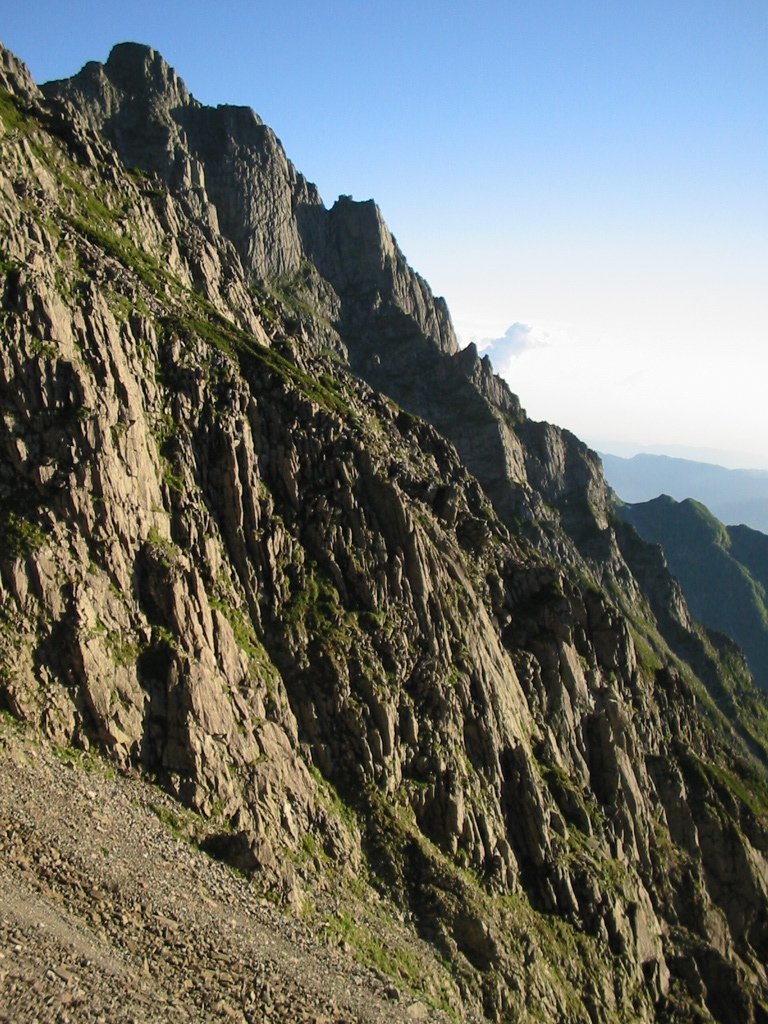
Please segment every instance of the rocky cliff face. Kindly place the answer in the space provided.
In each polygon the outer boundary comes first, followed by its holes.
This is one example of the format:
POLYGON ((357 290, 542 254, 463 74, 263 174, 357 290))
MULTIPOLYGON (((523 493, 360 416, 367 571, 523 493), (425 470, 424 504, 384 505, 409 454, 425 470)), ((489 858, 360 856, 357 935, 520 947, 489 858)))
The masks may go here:
POLYGON ((388 963, 431 1004, 499 1020, 768 1020, 768 878, 763 719, 742 701, 727 720, 710 696, 751 685, 699 636, 661 558, 613 521, 597 458, 571 434, 527 419, 517 400, 474 350, 458 351, 445 306, 408 267, 375 206, 342 199, 328 212, 270 133, 249 110, 200 107, 157 53, 126 44, 70 81, 38 89, 12 54, 2 54, 2 344, 0 348, 0 703, 58 743, 97 749, 125 770, 142 769, 211 823, 207 846, 314 920, 311 893, 333 893, 347 939, 371 959, 392 914, 435 950, 431 969, 409 974, 407 953, 388 963))
POLYGON ((327 211, 315 190, 291 165, 274 135, 251 110, 222 106, 215 109, 202 107, 158 54, 146 46, 123 44, 114 48, 106 64, 90 63, 71 80, 46 84, 44 93, 105 135, 128 166, 154 173, 191 207, 190 213, 233 243, 240 257, 245 277, 253 283, 300 286, 306 303, 334 326, 353 371, 406 409, 430 420, 455 444, 467 465, 478 477, 504 518, 554 516, 554 509, 590 498, 599 518, 605 509, 605 490, 595 457, 571 436, 527 421, 517 399, 473 349, 460 353, 445 304, 407 264, 375 204, 342 197, 327 211))

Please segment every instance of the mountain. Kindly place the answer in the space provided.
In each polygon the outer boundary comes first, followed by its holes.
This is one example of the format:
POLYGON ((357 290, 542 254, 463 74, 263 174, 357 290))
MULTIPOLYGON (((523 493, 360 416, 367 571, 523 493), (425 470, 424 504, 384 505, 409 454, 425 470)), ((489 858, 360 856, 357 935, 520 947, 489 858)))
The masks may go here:
POLYGON ((688 499, 679 504, 667 495, 663 495, 650 502, 619 506, 618 515, 634 525, 645 540, 660 544, 671 570, 680 581, 689 607, 694 616, 705 625, 728 635, 742 647, 755 679, 764 689, 768 689, 768 536, 745 526, 725 527, 701 503, 688 499))
POLYGON ((632 504, 648 501, 664 493, 680 501, 690 497, 706 506, 724 523, 745 525, 768 534, 768 472, 759 470, 734 470, 711 464, 659 455, 640 454, 628 459, 601 453, 602 464, 607 481, 622 500, 632 504))
MULTIPOLYGON (((259 893, 368 966, 394 992, 390 1020, 594 1021, 768 1021, 768 710, 738 651, 697 628, 660 551, 615 515, 597 455, 566 430, 531 420, 486 359, 457 346, 446 305, 407 264, 375 204, 342 197, 329 210, 252 110, 199 105, 164 59, 149 47, 124 43, 71 79, 38 88, 13 54, 0 54, 0 224, 0 706, 33 737, 1 760, 16 799, 2 801, 3 890, 38 913, 40 949, 54 948, 65 921, 107 959, 157 987, 161 1019, 296 1019, 289 1006, 246 981, 217 936, 195 946, 194 918, 259 893), (158 814, 191 849, 173 854, 188 878, 215 877, 197 861, 203 849, 250 880, 172 918, 156 862, 148 865, 142 901, 120 857, 147 833, 147 861, 162 847, 133 804, 136 780, 159 787, 158 814), (72 849, 72 808, 97 800, 104 850, 83 827, 84 854, 72 849), (66 773, 86 764, 111 783, 63 785, 51 766, 57 754, 66 773), (64 849, 41 860, 39 836, 65 834, 64 849), (192 950, 207 949, 197 982, 187 972, 192 950), (42 778, 51 804, 45 817, 39 795, 22 796, 42 778)), ((11 974, 0 1008, 16 1019, 50 1016, 45 988, 11 974)), ((124 1012, 146 1020, 145 991, 124 1012)), ((359 1019, 384 1019, 372 1001, 359 1019)))

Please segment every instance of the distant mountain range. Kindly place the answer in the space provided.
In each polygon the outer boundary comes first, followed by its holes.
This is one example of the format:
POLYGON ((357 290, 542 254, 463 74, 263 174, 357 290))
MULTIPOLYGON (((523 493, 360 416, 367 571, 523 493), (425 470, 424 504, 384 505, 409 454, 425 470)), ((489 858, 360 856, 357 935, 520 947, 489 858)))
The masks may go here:
POLYGON ((702 503, 689 499, 679 503, 666 494, 647 502, 618 507, 618 514, 633 525, 645 540, 661 544, 669 567, 681 583, 687 603, 693 615, 708 628, 727 634, 741 646, 757 683, 768 691, 768 536, 746 526, 724 526, 702 503))
POLYGON ((723 523, 745 525, 768 534, 768 471, 740 469, 728 469, 717 465, 661 455, 639 454, 629 459, 601 453, 605 477, 612 488, 623 501, 631 503, 645 502, 665 493, 680 502, 689 497, 702 503, 723 523))

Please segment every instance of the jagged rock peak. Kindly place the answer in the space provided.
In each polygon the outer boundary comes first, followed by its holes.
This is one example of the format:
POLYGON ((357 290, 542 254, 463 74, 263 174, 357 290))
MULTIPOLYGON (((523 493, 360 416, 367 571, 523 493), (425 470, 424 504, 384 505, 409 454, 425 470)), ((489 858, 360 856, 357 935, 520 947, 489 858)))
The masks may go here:
POLYGON ((373 200, 357 201, 343 194, 332 207, 320 232, 305 233, 309 256, 341 296, 354 296, 356 309, 350 325, 354 331, 362 326, 367 333, 371 332, 374 319, 379 320, 378 329, 388 333, 402 333, 402 325, 393 327, 391 319, 398 320, 405 309, 441 353, 455 355, 459 348, 445 300, 434 296, 427 282, 411 268, 386 223, 379 207, 373 200), (365 313, 360 317, 361 299, 365 313))
MULTIPOLYGON (((204 107, 191 93, 182 79, 160 53, 146 44, 128 41, 113 46, 105 63, 93 61, 87 63, 80 72, 70 79, 51 81, 42 87, 48 93, 59 92, 67 86, 79 87, 87 97, 94 87, 103 89, 105 85, 112 90, 118 90, 122 103, 145 104, 150 107, 149 116, 162 114, 178 121, 182 108, 191 107, 197 109, 204 107)), ((225 113, 228 120, 243 125, 263 126, 263 121, 251 108, 226 104, 215 108, 225 113)))
POLYGON ((175 105, 186 105, 194 101, 186 86, 173 69, 158 52, 146 45, 134 42, 126 42, 114 45, 103 70, 114 83, 129 92, 144 94, 159 94, 164 96, 175 105))
POLYGON ((0 42, 0 88, 21 96, 28 100, 35 99, 40 96, 40 92, 31 75, 26 65, 0 42))
MULTIPOLYGON (((128 103, 146 119, 172 117, 181 107, 202 106, 194 99, 183 81, 159 53, 147 45, 134 42, 123 42, 113 47, 105 64, 91 60, 72 78, 43 83, 42 90, 47 97, 70 98, 77 97, 79 107, 88 107, 95 104, 107 119, 114 117, 128 103)), ((95 127, 101 128, 102 124, 95 110, 82 110, 95 127)))
MULTIPOLYGON (((278 138, 250 108, 231 106, 206 107, 197 102, 162 57, 150 48, 129 42, 114 48, 106 64, 89 64, 73 78, 43 85, 44 95, 62 101, 108 138, 125 164, 155 173, 188 205, 190 214, 233 242, 249 278, 262 283, 295 276, 309 260, 343 300, 343 332, 361 330, 403 334, 401 317, 429 337, 439 350, 450 355, 459 350, 445 301, 434 297, 427 283, 410 268, 375 204, 342 196, 329 212, 323 205, 318 190, 290 163, 278 138)), ((328 306, 322 313, 329 321, 337 318, 328 306)))
POLYGON ((70 79, 50 82, 43 86, 44 95, 64 102, 83 116, 94 129, 104 133, 126 165, 156 174, 174 191, 183 194, 191 215, 233 242, 249 276, 259 281, 296 273, 304 256, 296 212, 321 205, 319 193, 292 165, 275 135, 250 108, 231 106, 207 107, 198 102, 161 55, 148 46, 126 42, 113 48, 106 64, 90 63, 70 79))

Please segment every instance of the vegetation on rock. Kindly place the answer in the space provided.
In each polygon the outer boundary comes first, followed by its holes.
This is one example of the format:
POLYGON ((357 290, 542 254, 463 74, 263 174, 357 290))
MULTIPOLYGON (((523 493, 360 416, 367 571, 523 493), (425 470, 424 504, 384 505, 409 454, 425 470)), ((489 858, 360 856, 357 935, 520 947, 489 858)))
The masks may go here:
POLYGON ((486 360, 458 350, 445 306, 408 267, 374 205, 341 200, 329 211, 286 159, 278 142, 251 112, 200 107, 155 51, 130 45, 72 79, 37 92, 23 66, 5 53, 0 212, 4 240, 0 358, 0 704, 57 744, 97 751, 121 770, 141 770, 206 821, 204 847, 419 996, 420 1006, 499 1021, 757 1021, 768 1016, 767 755, 757 692, 737 656, 702 637, 658 552, 614 516, 597 457, 569 433, 530 421, 486 360))
POLYGON ((765 691, 768 685, 768 537, 746 526, 724 526, 701 503, 688 499, 679 503, 664 495, 649 502, 618 506, 618 514, 636 527, 647 541, 661 544, 670 569, 680 581, 691 613, 707 627, 731 637, 743 650, 755 679, 765 691))

